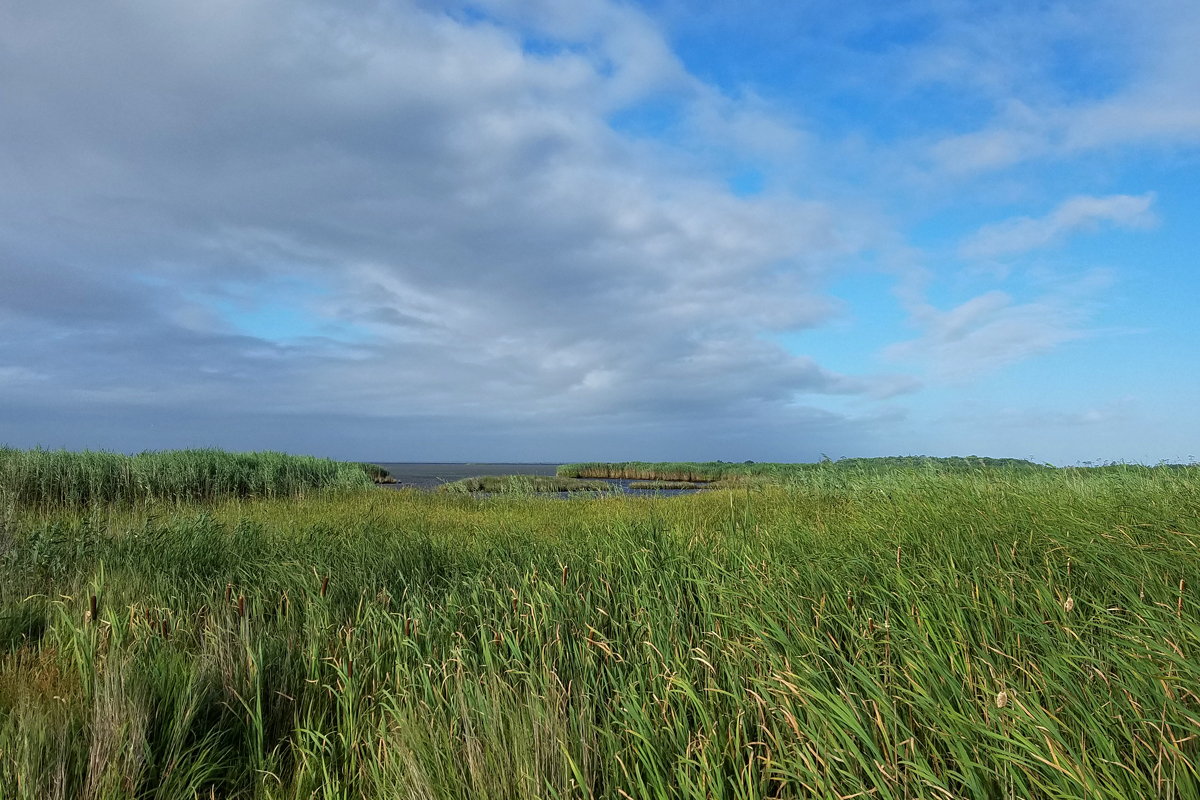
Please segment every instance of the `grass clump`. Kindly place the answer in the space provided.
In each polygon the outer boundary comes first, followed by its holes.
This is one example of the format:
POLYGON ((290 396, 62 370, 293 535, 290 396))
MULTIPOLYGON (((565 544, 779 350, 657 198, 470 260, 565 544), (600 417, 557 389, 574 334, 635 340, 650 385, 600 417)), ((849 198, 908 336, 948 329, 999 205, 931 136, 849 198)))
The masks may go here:
POLYGON ((524 475, 470 477, 438 486, 437 492, 453 494, 467 494, 482 493, 512 495, 522 495, 569 492, 598 492, 611 491, 614 487, 602 480, 582 480, 564 477, 524 475))
POLYGON ((441 798, 1103 798, 1200 796, 1200 469, 980 470, 954 472, 902 467, 885 472, 823 471, 790 483, 668 497, 617 495, 560 502, 532 496, 490 503, 439 493, 369 491, 98 508, 17 509, 0 565, 0 797, 441 798))
POLYGON ((228 497, 264 497, 297 495, 307 490, 332 488, 353 489, 371 486, 372 480, 363 465, 273 452, 232 453, 217 449, 146 452, 132 456, 104 451, 26 450, 0 447, 0 499, 19 507, 76 507, 122 503, 202 501, 228 497))
POLYGON ((397 481, 388 470, 383 467, 373 463, 365 462, 360 462, 359 466, 368 476, 371 480, 377 484, 395 484, 397 481))

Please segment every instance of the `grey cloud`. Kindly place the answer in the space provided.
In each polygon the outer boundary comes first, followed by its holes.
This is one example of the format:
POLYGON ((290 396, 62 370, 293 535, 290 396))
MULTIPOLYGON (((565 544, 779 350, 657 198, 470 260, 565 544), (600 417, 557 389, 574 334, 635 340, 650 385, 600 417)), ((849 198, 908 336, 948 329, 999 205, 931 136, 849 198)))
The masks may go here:
POLYGON ((684 177, 672 169, 670 153, 620 138, 603 121, 611 108, 661 87, 695 86, 645 20, 627 8, 596 2, 577 30, 534 6, 532 18, 565 36, 594 37, 600 44, 534 57, 506 28, 408 4, 343 6, 265 1, 218 5, 137 2, 83 6, 55 2, 0 8, 0 251, 22 254, 1 264, 4 395, 13 409, 51 398, 61 407, 112 409, 114 415, 278 412, 312 418, 428 419, 532 421, 552 427, 579 418, 667 423, 675 414, 713 419, 816 420, 799 412, 805 394, 893 395, 916 386, 903 376, 839 376, 761 339, 762 332, 818 326, 834 312, 820 290, 835 261, 852 252, 831 210, 817 203, 733 198, 717 182, 684 177), (339 333, 273 336, 245 328, 230 306, 251 317, 262 307, 299 320, 298 329, 339 333))

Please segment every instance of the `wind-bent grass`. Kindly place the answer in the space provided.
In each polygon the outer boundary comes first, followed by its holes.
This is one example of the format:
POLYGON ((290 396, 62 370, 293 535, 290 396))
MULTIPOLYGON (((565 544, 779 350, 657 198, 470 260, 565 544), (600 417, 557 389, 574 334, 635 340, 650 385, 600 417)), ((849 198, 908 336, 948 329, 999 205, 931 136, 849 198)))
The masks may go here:
POLYGON ((470 477, 438 486, 436 491, 453 494, 469 494, 478 493, 524 495, 544 493, 577 492, 601 492, 610 491, 614 488, 604 481, 596 480, 589 481, 562 477, 527 475, 499 475, 491 476, 470 477))
POLYGON ((616 496, 567 502, 377 491, 214 502, 194 505, 11 511, 0 570, 0 797, 561 798, 571 797, 1186 798, 1200 796, 1200 605, 1200 469, 1109 470, 813 471, 784 487, 745 488, 668 498, 616 496))
POLYGON ((214 449, 148 452, 133 456, 103 451, 25 450, 0 447, 0 500, 19 506, 67 507, 117 503, 208 500, 228 496, 270 496, 293 495, 309 490, 328 488, 365 488, 387 471, 379 467, 271 452, 232 453, 214 449), (365 468, 369 466, 375 471, 369 476, 365 468))

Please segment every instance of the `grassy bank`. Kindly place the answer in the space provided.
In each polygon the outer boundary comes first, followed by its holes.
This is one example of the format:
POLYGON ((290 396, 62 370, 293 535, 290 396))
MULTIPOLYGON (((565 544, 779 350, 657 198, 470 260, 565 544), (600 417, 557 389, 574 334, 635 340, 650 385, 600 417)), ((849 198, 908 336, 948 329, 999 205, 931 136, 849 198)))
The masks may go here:
POLYGON ((493 797, 995 797, 1197 797, 1200 717, 1200 469, 1089 471, 1013 469, 953 472, 903 468, 877 474, 825 470, 807 482, 666 498, 617 496, 568 502, 371 491, 199 503, 68 510, 9 509, 0 536, 0 791, 2 797, 493 797))
POLYGON ((1024 460, 983 458, 977 456, 944 458, 910 456, 879 458, 856 458, 816 463, 695 462, 594 462, 563 464, 557 470, 557 474, 565 477, 698 482, 755 478, 778 482, 809 478, 815 474, 826 474, 831 471, 861 476, 880 475, 899 470, 919 470, 932 473, 975 473, 983 471, 1038 471, 1048 468, 1024 460))
POLYGON ((387 472, 379 467, 271 452, 233 453, 215 449, 147 452, 133 456, 103 451, 25 450, 0 447, 0 502, 17 506, 68 507, 122 503, 198 501, 229 497, 297 495, 307 490, 334 488, 352 489, 369 487, 374 479, 383 479, 387 472))

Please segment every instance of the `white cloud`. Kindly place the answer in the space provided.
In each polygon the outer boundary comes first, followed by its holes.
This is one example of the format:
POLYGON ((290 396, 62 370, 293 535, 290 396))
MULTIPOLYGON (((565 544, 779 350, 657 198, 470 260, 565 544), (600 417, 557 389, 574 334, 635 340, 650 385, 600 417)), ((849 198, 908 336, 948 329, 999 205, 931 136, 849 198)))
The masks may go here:
POLYGON ((996 112, 988 122, 968 132, 945 135, 933 143, 927 152, 934 165, 949 173, 968 174, 1004 168, 1032 159, 1072 157, 1100 149, 1136 145, 1194 145, 1200 142, 1200 51, 1194 46, 1200 34, 1200 6, 1188 0, 1113 0, 1085 5, 1059 4, 1038 11, 1014 10, 996 20, 990 17, 948 26, 960 40, 974 44, 919 49, 913 59, 922 66, 922 76, 974 87, 995 106, 996 112), (1070 50, 1084 75, 1058 74, 1049 66, 1061 63, 1057 50, 1070 50))
POLYGON ((944 311, 929 303, 915 286, 906 286, 900 293, 910 315, 910 322, 922 332, 917 339, 894 344, 883 350, 883 356, 891 361, 923 363, 933 377, 943 381, 958 382, 967 381, 1050 351, 1068 342, 1091 336, 1085 325, 1091 313, 1090 297, 1110 282, 1110 276, 1100 270, 1029 302, 1018 303, 1007 293, 996 290, 985 293, 944 311))
POLYGON ((1094 230, 1106 221, 1117 227, 1136 228, 1149 228, 1157 222, 1151 208, 1155 199, 1155 193, 1151 192, 1140 196, 1114 195, 1104 197, 1078 196, 1066 200, 1046 216, 1040 218, 1020 217, 983 227, 960 244, 959 253, 964 258, 990 258, 1021 253, 1058 242, 1069 234, 1081 230, 1094 230))

